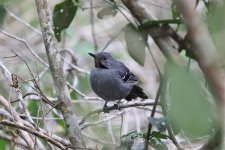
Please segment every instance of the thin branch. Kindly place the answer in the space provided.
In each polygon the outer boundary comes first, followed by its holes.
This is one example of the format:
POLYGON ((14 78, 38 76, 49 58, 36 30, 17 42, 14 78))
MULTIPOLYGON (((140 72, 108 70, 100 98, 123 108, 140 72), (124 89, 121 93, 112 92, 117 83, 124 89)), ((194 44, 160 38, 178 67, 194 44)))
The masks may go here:
POLYGON ((77 93, 81 96, 84 97, 85 100, 91 100, 102 101, 104 100, 98 97, 90 97, 86 95, 77 89, 72 86, 68 81, 67 83, 68 87, 73 90, 73 91, 77 93))
POLYGON ((20 129, 28 132, 34 135, 44 139, 45 140, 60 148, 61 149, 65 149, 65 147, 60 143, 56 141, 50 137, 43 134, 39 132, 34 129, 21 125, 18 124, 10 121, 5 120, 1 120, 3 121, 0 121, 0 124, 8 126, 18 128, 16 129, 20 129))
POLYGON ((83 73, 87 75, 91 74, 90 73, 90 72, 78 67, 78 66, 75 65, 70 62, 63 57, 62 56, 62 60, 66 63, 70 65, 73 69, 81 73, 83 73))
POLYGON ((111 38, 100 51, 102 52, 103 51, 117 38, 122 32, 122 30, 120 30, 120 31, 114 34, 112 38, 111 36, 111 38))
POLYGON ((11 78, 11 74, 9 70, 7 68, 0 59, 0 67, 1 71, 10 85, 12 84, 11 78))
MULTIPOLYGON (((8 102, 5 98, 0 95, 0 104, 12 115, 14 119, 17 123, 19 125, 24 126, 22 119, 20 118, 18 114, 11 106, 9 102, 9 100, 8 102)), ((33 149, 34 145, 34 143, 32 139, 30 137, 28 133, 21 130, 18 130, 20 135, 25 142, 26 142, 27 146, 31 149, 33 149)))
POLYGON ((87 123, 83 124, 81 127, 82 130, 90 126, 95 126, 104 122, 106 122, 115 118, 116 118, 125 113, 125 111, 121 111, 123 112, 118 112, 117 114, 103 119, 99 121, 87 123))
POLYGON ((90 12, 90 16, 91 24, 92 36, 94 43, 94 49, 96 53, 98 49, 98 46, 96 36, 95 28, 95 24, 94 20, 95 22, 94 17, 93 4, 93 0, 88 1, 90 2, 90 9, 91 7, 90 12))
MULTIPOLYGON (((49 136, 55 140, 59 142, 65 146, 67 146, 71 145, 69 141, 54 134, 41 128, 35 127, 28 122, 24 120, 23 121, 24 125, 27 127, 32 128, 36 130, 42 134, 47 135, 45 136, 49 136)), ((13 121, 13 117, 7 112, 4 110, 0 109, 0 116, 3 118, 8 120, 12 122, 13 121)), ((61 119, 59 118, 44 118, 47 119, 61 119)), ((43 118, 39 118, 33 117, 32 118, 37 119, 41 119, 43 118)))
POLYGON ((119 145, 111 143, 106 142, 98 139, 96 139, 90 136, 84 132, 81 133, 87 138, 97 143, 99 143, 105 145, 110 145, 116 147, 120 146, 119 145))
POLYGON ((28 149, 27 145, 23 142, 20 140, 15 139, 15 137, 8 135, 2 132, 0 132, 0 139, 3 140, 4 140, 10 143, 15 143, 15 145, 18 145, 16 146, 21 147, 25 149, 28 149))
POLYGON ((7 7, 4 6, 4 7, 8 14, 16 20, 20 22, 25 25, 25 26, 29 28, 39 35, 42 36, 42 35, 41 31, 40 31, 32 26, 28 23, 23 20, 10 11, 7 7))
MULTIPOLYGON (((151 102, 149 102, 149 100, 144 100, 146 101, 138 102, 130 102, 127 104, 121 104, 120 106, 121 110, 123 108, 135 107, 140 106, 152 106, 154 103, 152 99, 151 102)), ((79 123, 81 125, 85 122, 86 122, 87 119, 91 116, 95 114, 99 114, 99 113, 103 112, 103 109, 97 109, 95 110, 90 112, 83 117, 79 123)), ((110 111, 114 110, 117 110, 117 108, 114 104, 113 106, 110 106, 106 109, 110 111)))
POLYGON ((45 61, 41 59, 43 58, 40 58, 28 44, 25 40, 15 36, 11 34, 4 31, 0 30, 0 33, 2 33, 7 36, 21 42, 26 46, 24 47, 28 47, 27 48, 33 55, 36 59, 40 61, 43 65, 48 67, 48 64, 44 62, 45 61))
MULTIPOLYGON (((159 99, 161 92, 161 90, 163 83, 162 77, 160 83, 156 96, 156 99, 154 103, 152 112, 151 113, 151 117, 154 117, 156 110, 157 104, 158 106, 159 99)), ((150 136, 152 127, 152 125, 150 122, 148 125, 147 138, 145 144, 145 150, 148 150, 150 136)))
MULTIPOLYGON (((115 137, 113 133, 112 125, 112 121, 110 120, 108 120, 107 123, 107 128, 110 135, 113 143, 115 144, 116 142, 115 137)), ((122 115, 121 113, 120 117, 122 115)))

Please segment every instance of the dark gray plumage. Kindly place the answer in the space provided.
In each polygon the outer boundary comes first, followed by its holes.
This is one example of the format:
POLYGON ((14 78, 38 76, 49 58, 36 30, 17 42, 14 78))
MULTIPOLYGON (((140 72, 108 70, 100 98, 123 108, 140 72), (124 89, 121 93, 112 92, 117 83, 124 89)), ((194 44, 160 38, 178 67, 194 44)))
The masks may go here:
POLYGON ((113 58, 110 53, 105 52, 101 52, 96 54, 88 53, 94 58, 95 62, 95 67, 91 72, 90 77, 90 81, 93 91, 100 97, 107 101, 106 102, 104 108, 107 107, 107 102, 109 101, 125 99, 129 101, 138 97, 145 99, 147 99, 148 98, 141 88, 136 85, 137 84, 137 80, 133 73, 122 63, 113 58))

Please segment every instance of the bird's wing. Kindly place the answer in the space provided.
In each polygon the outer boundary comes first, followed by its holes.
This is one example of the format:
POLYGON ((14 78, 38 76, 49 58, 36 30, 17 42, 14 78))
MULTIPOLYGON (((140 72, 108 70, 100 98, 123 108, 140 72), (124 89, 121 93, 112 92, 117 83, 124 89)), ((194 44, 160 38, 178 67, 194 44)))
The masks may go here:
POLYGON ((138 81, 134 74, 122 63, 119 65, 122 65, 118 68, 120 68, 119 71, 121 78, 123 81, 123 82, 130 83, 136 83, 138 81))

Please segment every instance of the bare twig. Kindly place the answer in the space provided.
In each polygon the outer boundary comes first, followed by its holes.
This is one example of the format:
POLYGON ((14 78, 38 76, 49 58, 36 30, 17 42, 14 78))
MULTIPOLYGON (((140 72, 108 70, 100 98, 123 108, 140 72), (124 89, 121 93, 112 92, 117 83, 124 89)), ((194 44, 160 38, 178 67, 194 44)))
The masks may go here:
POLYGON ((29 28, 39 35, 42 36, 42 33, 37 29, 32 26, 28 23, 23 20, 10 11, 9 9, 4 6, 5 9, 9 15, 15 19, 23 24, 27 27, 29 28))
POLYGON ((0 117, 5 119, 12 120, 13 120, 13 117, 6 111, 2 109, 0 109, 0 117))
POLYGON ((72 86, 68 81, 67 83, 68 87, 77 93, 81 96, 84 97, 85 100, 91 100, 102 101, 104 100, 98 97, 91 97, 87 96, 83 93, 77 89, 72 86))
POLYGON ((60 143, 56 141, 52 138, 41 133, 32 128, 27 127, 13 122, 5 120, 1 120, 3 121, 0 121, 0 124, 9 126, 17 128, 28 132, 39 137, 44 139, 49 142, 58 147, 61 149, 65 149, 65 147, 60 143))
POLYGON ((95 22, 94 18, 93 3, 93 1, 92 0, 88 1, 90 2, 90 18, 91 22, 92 36, 94 43, 94 49, 97 53, 98 47, 97 40, 96 37, 95 28, 95 24, 94 20, 95 22))
POLYGON ((57 141, 63 145, 66 146, 71 146, 71 144, 69 140, 65 139, 54 134, 41 128, 36 127, 35 129, 30 123, 29 123, 25 121, 23 121, 25 126, 30 128, 34 128, 32 129, 36 130, 42 134, 43 134, 52 138, 56 141, 57 141))
POLYGON ((21 147, 25 149, 28 149, 27 145, 22 141, 20 140, 15 139, 15 137, 8 135, 2 132, 0 132, 0 139, 3 140, 8 141, 6 142, 12 143, 12 142, 16 144, 14 145, 18 145, 16 146, 21 147))
POLYGON ((70 65, 73 69, 81 73, 85 73, 83 74, 89 75, 90 73, 90 72, 78 67, 78 66, 75 65, 69 62, 69 61, 62 57, 62 60, 66 63, 70 65))
POLYGON ((124 111, 117 113, 117 114, 103 119, 99 121, 87 123, 83 124, 81 127, 82 130, 90 126, 94 126, 100 124, 104 122, 106 122, 120 116, 120 115, 125 113, 125 111, 124 111))
POLYGON ((43 65, 48 67, 48 64, 44 62, 45 61, 41 59, 43 58, 40 58, 28 44, 25 40, 15 36, 11 34, 4 31, 0 30, 0 32, 9 37, 21 42, 25 45, 25 48, 26 46, 28 50, 32 53, 34 57, 40 61, 43 65))
MULTIPOLYGON (((161 78, 161 81, 156 95, 156 99, 154 103, 152 112, 151 113, 151 117, 154 117, 157 105, 158 105, 159 99, 161 93, 161 89, 163 84, 163 80, 161 78)), ((148 150, 150 136, 152 127, 152 125, 150 122, 148 125, 147 138, 145 144, 145 150, 148 150)))
POLYGON ((4 75, 6 79, 10 85, 12 84, 11 77, 11 73, 10 72, 7 68, 0 59, 0 67, 1 71, 4 75))
MULTIPOLYGON (((0 95, 0 103, 13 117, 17 123, 19 125, 24 126, 22 119, 21 119, 16 111, 12 108, 10 104, 5 98, 0 95)), ((21 130, 18 130, 20 134, 20 135, 26 143, 29 148, 32 149, 33 149, 34 145, 34 143, 32 139, 30 137, 28 133, 21 130)))
POLYGON ((110 145, 116 147, 120 146, 119 145, 111 143, 106 142, 102 140, 96 139, 90 136, 84 132, 81 133, 87 138, 95 142, 105 145, 110 145))
MULTIPOLYGON (((112 121, 110 120, 107 121, 108 131, 111 137, 113 143, 116 144, 116 142, 115 138, 112 127, 112 121)), ((122 115, 121 113, 120 117, 122 115)))
MULTIPOLYGON (((151 102, 154 100, 150 100, 152 101, 150 102, 147 100, 140 102, 130 102, 127 104, 121 104, 120 107, 121 108, 138 107, 136 106, 150 106, 154 104, 154 102, 151 102)), ((83 117, 79 123, 80 125, 84 123, 89 117, 95 114, 99 114, 99 113, 103 112, 103 109, 97 109, 95 110, 90 112, 83 117)), ((112 110, 116 110, 117 108, 117 106, 116 108, 114 104, 113 106, 110 106, 106 109, 110 111, 112 110)))

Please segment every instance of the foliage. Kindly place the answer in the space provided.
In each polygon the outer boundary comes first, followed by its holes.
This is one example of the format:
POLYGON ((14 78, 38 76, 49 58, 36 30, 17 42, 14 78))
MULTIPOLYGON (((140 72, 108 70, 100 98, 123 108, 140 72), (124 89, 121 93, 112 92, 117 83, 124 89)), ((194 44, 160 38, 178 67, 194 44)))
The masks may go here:
POLYGON ((107 7, 106 7, 101 10, 97 13, 97 17, 100 19, 102 19, 108 16, 113 16, 114 17, 117 13, 117 8, 114 6, 109 6, 107 7))
POLYGON ((168 97, 171 101, 171 106, 169 110, 169 120, 175 123, 177 127, 185 131, 188 135, 200 137, 200 136, 204 136, 210 133, 212 129, 212 110, 210 107, 210 105, 206 91, 202 87, 201 83, 193 74, 189 72, 184 68, 180 67, 170 62, 168 65, 167 71, 170 85, 169 92, 170 97, 168 97))
POLYGON ((54 31, 56 38, 60 43, 61 40, 61 33, 64 29, 68 28, 76 14, 77 9, 78 7, 79 1, 77 0, 65 0, 65 1, 56 5, 53 11, 53 21, 54 31))
POLYGON ((4 7, 0 4, 0 28, 2 26, 4 19, 6 15, 6 11, 4 7))
POLYGON ((137 62, 141 65, 144 65, 145 59, 145 49, 147 45, 147 34, 137 29, 131 24, 127 24, 124 29, 125 39, 127 47, 127 49, 131 57, 137 62))
MULTIPOLYGON (((134 145, 134 141, 138 138, 141 138, 145 140, 147 139, 147 138, 145 133, 141 133, 136 131, 133 131, 127 134, 122 136, 121 145, 120 147, 124 150, 130 150, 133 146, 135 150, 143 150, 145 146, 145 142, 143 141, 144 142, 135 143, 134 145)), ((150 140, 149 146, 151 146, 157 149, 167 150, 167 146, 166 145, 163 141, 163 140, 168 139, 168 136, 160 132, 153 131, 150 135, 149 141, 150 140)))

